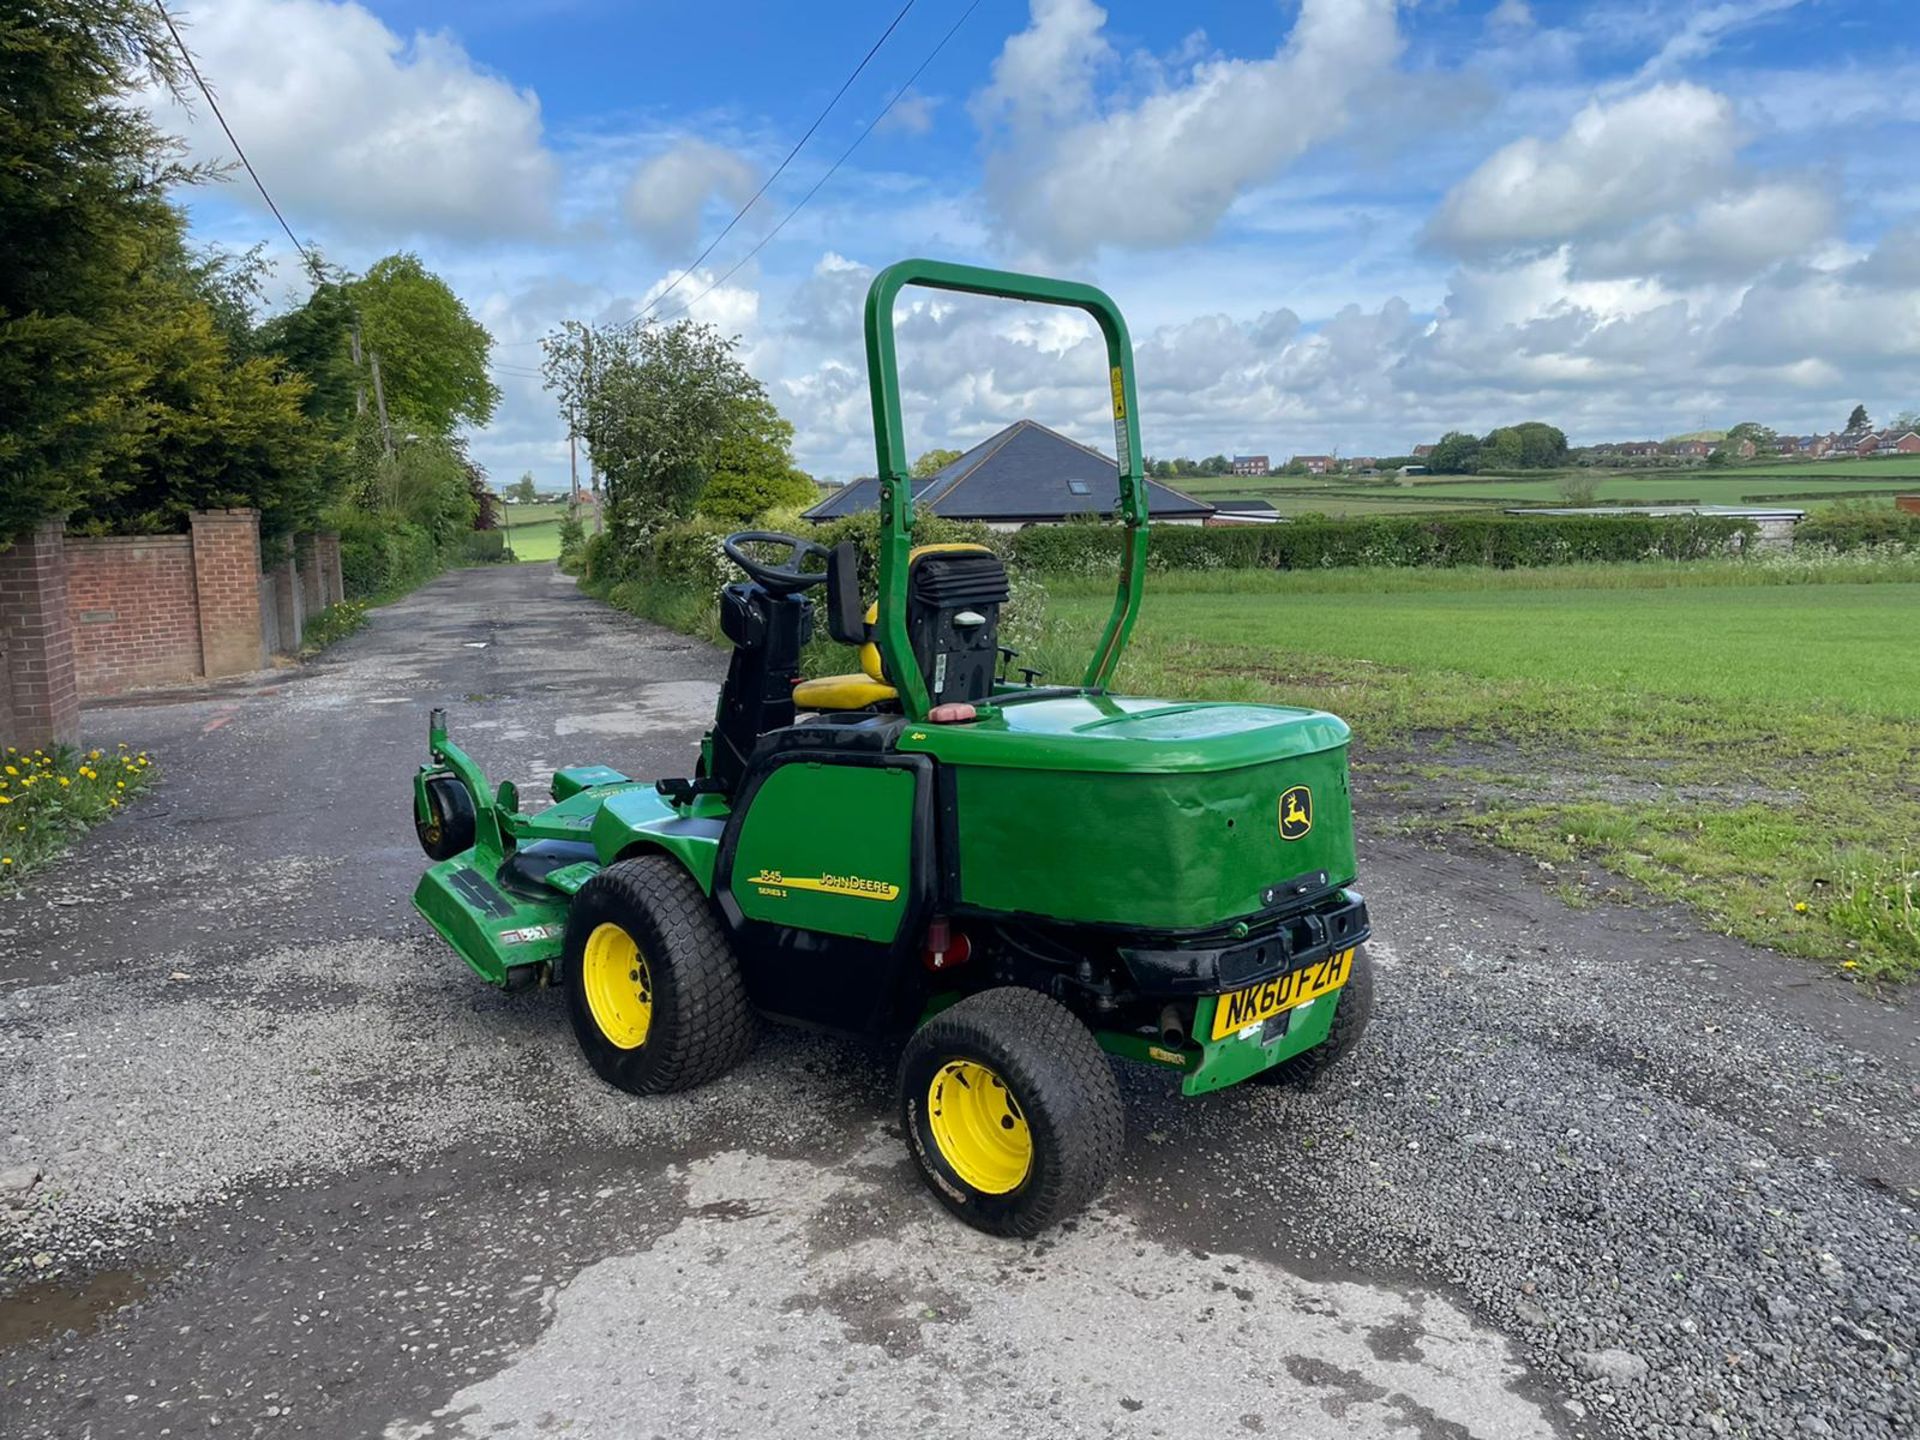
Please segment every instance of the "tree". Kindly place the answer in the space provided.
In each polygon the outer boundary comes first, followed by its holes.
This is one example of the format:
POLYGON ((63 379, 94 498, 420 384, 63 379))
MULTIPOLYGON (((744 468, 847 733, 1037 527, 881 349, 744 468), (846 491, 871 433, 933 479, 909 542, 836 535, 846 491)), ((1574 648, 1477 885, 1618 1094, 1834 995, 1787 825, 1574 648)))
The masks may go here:
POLYGON ((1472 471, 1481 443, 1475 435, 1461 431, 1451 431, 1442 436, 1429 455, 1426 462, 1429 472, 1439 474, 1464 474, 1472 471))
POLYGON ((1524 422, 1516 425, 1494 429, 1482 440, 1469 465, 1473 471, 1494 473, 1520 470, 1555 468, 1566 464, 1568 449, 1564 433, 1555 427, 1539 422, 1524 422))
POLYGON ((349 288, 360 319, 362 346, 377 358, 388 411, 395 424, 423 434, 449 436, 460 423, 483 426, 492 418, 500 393, 487 374, 492 338, 443 280, 426 269, 416 255, 404 252, 379 260, 349 288))
POLYGON ((606 523, 622 542, 634 532, 691 513, 709 479, 719 444, 743 402, 764 397, 764 392, 735 356, 738 341, 705 324, 684 320, 670 326, 649 326, 636 330, 607 326, 593 333, 595 374, 587 395, 583 432, 607 483, 606 523))
POLYGON ((1199 467, 1200 473, 1210 476, 1218 476, 1228 474, 1231 469, 1231 462, 1225 455, 1218 454, 1207 457, 1201 461, 1199 467))
POLYGON ((207 174, 176 163, 176 146, 155 128, 144 105, 120 98, 149 86, 178 92, 184 75, 155 10, 143 0, 39 0, 0 9, 0 259, 0 492, 0 545, 48 517, 73 512, 97 494, 101 466, 129 419, 128 385, 138 375, 123 352, 128 295, 154 254, 177 240, 181 220, 166 199, 168 188, 207 174))
POLYGON ((1723 445, 1712 449, 1707 456, 1705 462, 1708 466, 1718 468, 1730 465, 1734 458, 1734 452, 1730 447, 1723 445))
POLYGON ((301 377, 287 373, 276 357, 252 357, 234 364, 210 308, 158 281, 139 300, 128 328, 136 340, 124 354, 130 381, 124 392, 138 423, 128 425, 101 463, 98 494, 72 518, 76 527, 95 533, 163 533, 184 530, 190 511, 252 505, 262 512, 262 531, 270 536, 314 524, 324 498, 315 482, 322 444, 320 432, 301 409, 308 387, 301 377))
POLYGON ((1856 404, 1850 413, 1845 428, 1849 431, 1858 431, 1870 428, 1871 424, 1867 409, 1863 404, 1856 404))
POLYGON ((535 480, 531 471, 527 471, 508 488, 508 494, 518 503, 533 503, 537 498, 537 490, 535 480))
POLYGON ((1920 411, 1906 410, 1899 413, 1892 423, 1892 429, 1899 434, 1912 430, 1920 430, 1920 411))
POLYGON ((911 468, 912 477, 918 479, 929 478, 961 456, 962 452, 954 449, 934 448, 925 452, 914 461, 911 468))
POLYGON ((1751 442, 1755 455, 1777 453, 1779 448, 1779 437, 1775 430, 1758 422, 1745 421, 1734 424, 1727 432, 1726 439, 1737 451, 1743 442, 1751 442))
POLYGON ((699 501, 699 512, 730 524, 749 524, 770 510, 808 505, 817 497, 813 480, 794 466, 791 455, 792 427, 763 393, 737 401, 730 424, 717 445, 711 477, 699 501))
POLYGON ((1596 498, 1600 478, 1590 473, 1573 472, 1561 477, 1557 484, 1557 490, 1564 503, 1571 506, 1589 506, 1596 498))

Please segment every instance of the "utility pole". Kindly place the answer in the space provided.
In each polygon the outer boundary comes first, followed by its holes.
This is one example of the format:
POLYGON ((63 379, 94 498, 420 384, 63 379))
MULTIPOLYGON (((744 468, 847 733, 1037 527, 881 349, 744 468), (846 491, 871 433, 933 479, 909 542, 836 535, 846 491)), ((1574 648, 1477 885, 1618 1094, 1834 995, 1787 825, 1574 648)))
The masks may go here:
MULTIPOLYGON (((583 331, 583 377, 590 394, 595 382, 593 366, 593 329, 588 325, 583 331)), ((603 530, 602 506, 600 502, 599 485, 596 465, 590 448, 589 455, 589 482, 594 499, 595 534, 603 530)))
POLYGON ((395 454, 382 382, 379 357, 376 351, 369 350, 373 384, 385 455, 390 458, 395 454))
POLYGON ((356 379, 356 416, 364 415, 366 408, 366 392, 362 368, 363 364, 360 319, 356 308, 350 335, 351 357, 356 379))

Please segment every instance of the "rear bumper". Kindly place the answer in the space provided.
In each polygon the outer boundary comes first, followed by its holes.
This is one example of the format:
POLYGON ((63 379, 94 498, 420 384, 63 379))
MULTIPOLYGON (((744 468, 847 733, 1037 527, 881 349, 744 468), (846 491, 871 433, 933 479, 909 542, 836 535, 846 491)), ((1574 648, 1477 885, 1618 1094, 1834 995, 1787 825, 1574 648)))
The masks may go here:
POLYGON ((1341 888, 1268 923, 1257 932, 1225 944, 1122 945, 1118 951, 1141 995, 1171 999, 1214 995, 1258 984, 1362 943, 1371 932, 1366 903, 1359 893, 1341 888))

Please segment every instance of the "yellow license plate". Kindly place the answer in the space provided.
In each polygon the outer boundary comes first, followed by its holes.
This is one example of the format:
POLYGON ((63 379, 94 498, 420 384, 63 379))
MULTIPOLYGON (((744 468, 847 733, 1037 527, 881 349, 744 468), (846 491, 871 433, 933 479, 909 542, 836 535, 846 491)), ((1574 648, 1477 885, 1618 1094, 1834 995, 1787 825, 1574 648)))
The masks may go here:
POLYGON ((1218 996, 1212 1030, 1212 1039, 1217 1041, 1340 988, 1348 980, 1354 951, 1348 948, 1319 962, 1277 977, 1271 981, 1218 996))

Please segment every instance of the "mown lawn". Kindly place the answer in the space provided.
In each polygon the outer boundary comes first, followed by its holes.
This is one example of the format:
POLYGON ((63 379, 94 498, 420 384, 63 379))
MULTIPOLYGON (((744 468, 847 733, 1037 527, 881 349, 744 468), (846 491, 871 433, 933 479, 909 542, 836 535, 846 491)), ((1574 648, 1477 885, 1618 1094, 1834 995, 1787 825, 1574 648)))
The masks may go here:
MULTIPOLYGON (((1635 565, 1519 571, 1155 574, 1120 684, 1134 692, 1284 700, 1332 709, 1353 723, 1363 761, 1453 795, 1446 820, 1555 865, 1595 864, 1699 908, 1719 928, 1876 978, 1920 974, 1920 562, 1778 561, 1686 566, 1635 565)), ((1054 581, 1044 654, 1026 659, 1058 675, 1077 672, 1110 605, 1110 589, 1093 581, 1054 581)))

